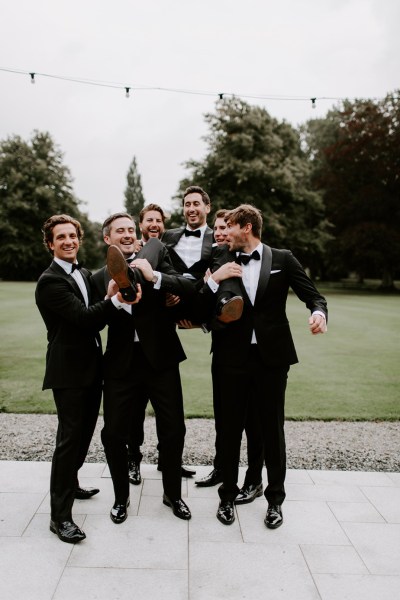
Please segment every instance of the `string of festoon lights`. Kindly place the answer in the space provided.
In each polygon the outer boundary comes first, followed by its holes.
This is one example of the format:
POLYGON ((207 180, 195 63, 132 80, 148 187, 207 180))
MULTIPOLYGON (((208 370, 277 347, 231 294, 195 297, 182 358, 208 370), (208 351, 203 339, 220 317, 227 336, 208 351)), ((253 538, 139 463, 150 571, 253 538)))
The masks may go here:
POLYGON ((279 101, 303 101, 311 102, 311 107, 316 109, 316 102, 320 100, 342 100, 342 98, 336 97, 330 97, 278 95, 241 93, 218 91, 210 91, 154 86, 147 86, 136 84, 128 84, 75 77, 66 76, 39 72, 35 71, 29 71, 0 67, 0 71, 12 73, 29 77, 31 84, 35 84, 38 78, 42 77, 61 80, 78 84, 95 86, 122 90, 125 94, 125 98, 130 98, 133 92, 144 91, 158 91, 193 95, 212 96, 219 100, 230 97, 264 100, 279 101))

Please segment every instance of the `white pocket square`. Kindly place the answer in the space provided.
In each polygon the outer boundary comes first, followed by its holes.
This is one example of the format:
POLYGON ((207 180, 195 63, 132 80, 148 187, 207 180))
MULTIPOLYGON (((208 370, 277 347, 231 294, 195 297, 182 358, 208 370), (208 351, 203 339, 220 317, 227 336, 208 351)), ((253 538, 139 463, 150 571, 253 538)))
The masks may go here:
POLYGON ((271 270, 270 274, 273 275, 271 274, 275 274, 281 272, 280 268, 279 270, 271 270))

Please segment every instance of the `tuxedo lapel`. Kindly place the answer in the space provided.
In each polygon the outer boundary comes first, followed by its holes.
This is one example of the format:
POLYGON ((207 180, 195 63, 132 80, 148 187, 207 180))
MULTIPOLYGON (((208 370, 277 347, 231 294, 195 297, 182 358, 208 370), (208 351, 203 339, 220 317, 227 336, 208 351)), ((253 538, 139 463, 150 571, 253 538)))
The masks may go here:
POLYGON ((256 294, 255 301, 255 305, 257 302, 264 294, 268 284, 271 272, 272 258, 272 252, 270 247, 264 244, 263 245, 263 249, 262 258, 259 281, 256 294))
MULTIPOLYGON (((54 261, 53 261, 49 267, 49 271, 55 275, 63 277, 72 288, 76 296, 85 303, 85 300, 77 282, 75 280, 71 275, 66 273, 64 269, 54 261)), ((83 277, 86 287, 88 287, 88 283, 84 275, 83 277)))
POLYGON ((201 258, 201 260, 208 260, 211 256, 214 239, 213 236, 213 230, 210 228, 208 226, 204 233, 202 245, 201 258))

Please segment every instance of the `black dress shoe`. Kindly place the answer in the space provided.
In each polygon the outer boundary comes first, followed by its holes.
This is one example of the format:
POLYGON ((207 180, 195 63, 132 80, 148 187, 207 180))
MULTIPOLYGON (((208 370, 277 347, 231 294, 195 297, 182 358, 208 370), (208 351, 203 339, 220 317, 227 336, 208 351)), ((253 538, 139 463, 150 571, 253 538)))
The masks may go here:
POLYGON ((129 474, 129 480, 131 484, 136 485, 140 485, 142 480, 140 470, 140 462, 130 461, 128 462, 129 474))
POLYGON ((235 516, 234 505, 233 501, 227 501, 220 501, 216 516, 219 521, 225 525, 231 525, 235 520, 235 516))
POLYGON ((191 520, 191 513, 189 508, 181 498, 174 500, 169 499, 164 493, 163 498, 163 504, 172 508, 174 515, 181 519, 186 520, 191 520))
POLYGON ((110 512, 110 517, 112 521, 116 524, 119 524, 123 522, 127 519, 128 514, 127 513, 127 509, 129 506, 130 502, 129 498, 125 504, 115 502, 110 512))
POLYGON ((237 505, 249 503, 253 502, 256 498, 262 496, 263 492, 263 484, 261 483, 257 485, 252 484, 243 486, 240 490, 234 502, 237 505))
POLYGON ((283 522, 282 510, 280 505, 269 504, 266 516, 264 520, 266 527, 271 529, 275 529, 281 526, 283 522))
POLYGON ((209 474, 204 477, 200 479, 195 481, 195 484, 199 487, 209 487, 222 483, 222 475, 221 471, 217 469, 213 469, 209 474))
POLYGON ((97 488, 85 488, 77 487, 75 493, 75 498, 78 499, 85 500, 83 499, 88 499, 99 493, 100 490, 97 488))
MULTIPOLYGON (((181 477, 184 477, 189 478, 196 474, 196 471, 187 467, 184 467, 182 464, 181 469, 181 477)), ((162 467, 159 463, 157 466, 157 470, 161 472, 162 472, 162 467)))
POLYGON ((123 254, 119 247, 115 245, 110 245, 107 252, 107 269, 110 276, 117 284, 120 292, 125 301, 132 302, 136 299, 137 291, 136 285, 131 280, 128 274, 129 267, 123 254))
POLYGON ((231 298, 221 298, 217 305, 217 319, 223 323, 229 323, 238 320, 242 316, 244 303, 242 297, 238 296, 234 296, 231 298))
POLYGON ((58 536, 61 541, 68 543, 76 543, 81 541, 85 539, 86 537, 85 533, 72 521, 65 521, 59 522, 50 520, 50 530, 58 536))
POLYGON ((196 473, 196 471, 182 465, 181 468, 181 476, 189 478, 194 476, 196 473))

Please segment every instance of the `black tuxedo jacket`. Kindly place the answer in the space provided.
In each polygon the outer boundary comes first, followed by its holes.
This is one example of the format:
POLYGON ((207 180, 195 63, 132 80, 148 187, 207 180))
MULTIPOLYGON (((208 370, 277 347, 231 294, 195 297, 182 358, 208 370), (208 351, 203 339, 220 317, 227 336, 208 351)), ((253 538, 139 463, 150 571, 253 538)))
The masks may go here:
MULTIPOLYGON (((173 311, 165 306, 165 293, 169 292, 184 297, 189 297, 195 294, 195 288, 193 283, 176 272, 168 261, 168 252, 158 240, 154 240, 159 244, 160 252, 156 260, 153 256, 149 261, 154 269, 162 272, 161 289, 155 291, 152 283, 146 283, 142 286, 143 296, 139 303, 132 306, 131 314, 122 309, 116 311, 109 323, 107 345, 104 357, 104 367, 105 377, 115 378, 128 376, 131 367, 133 354, 134 334, 136 329, 144 353, 152 366, 157 369, 167 368, 175 366, 186 358, 177 333, 173 316, 173 311)), ((104 267, 91 276, 91 284, 95 293, 98 298, 104 298, 110 278, 105 266, 104 267)), ((150 240, 137 255, 138 258, 145 258, 151 247, 150 240)))
POLYGON ((213 245, 214 243, 213 230, 207 226, 203 238, 201 256, 200 260, 195 263, 190 267, 186 265, 174 249, 184 233, 186 226, 180 227, 180 228, 168 230, 163 234, 162 241, 166 246, 169 252, 173 265, 177 272, 182 273, 190 273, 197 281, 202 279, 206 271, 210 266, 215 250, 213 245))
MULTIPOLYGON (((240 364, 247 356, 251 346, 252 331, 255 331, 259 351, 265 364, 271 366, 281 366, 295 364, 298 360, 286 313, 286 301, 290 287, 310 311, 320 310, 327 316, 327 304, 325 299, 317 290, 298 261, 289 250, 275 249, 263 244, 261 268, 254 306, 253 306, 240 279, 240 284, 244 301, 244 308, 242 316, 239 320, 213 332, 212 348, 215 364, 233 367, 240 364)), ((235 253, 226 252, 221 263, 235 260, 235 253)), ((212 293, 206 284, 201 292, 209 298, 212 293)))
MULTIPOLYGON (((72 275, 67 275, 62 267, 53 261, 48 269, 43 272, 37 283, 35 295, 36 302, 47 329, 48 344, 46 358, 46 366, 43 389, 54 388, 65 388, 88 387, 92 385, 99 376, 99 369, 101 358, 101 340, 98 332, 103 328, 113 312, 117 312, 109 299, 87 308, 79 287, 72 275)), ((90 272, 83 268, 81 272, 88 292, 89 303, 91 299, 91 291, 88 279, 90 272)))

